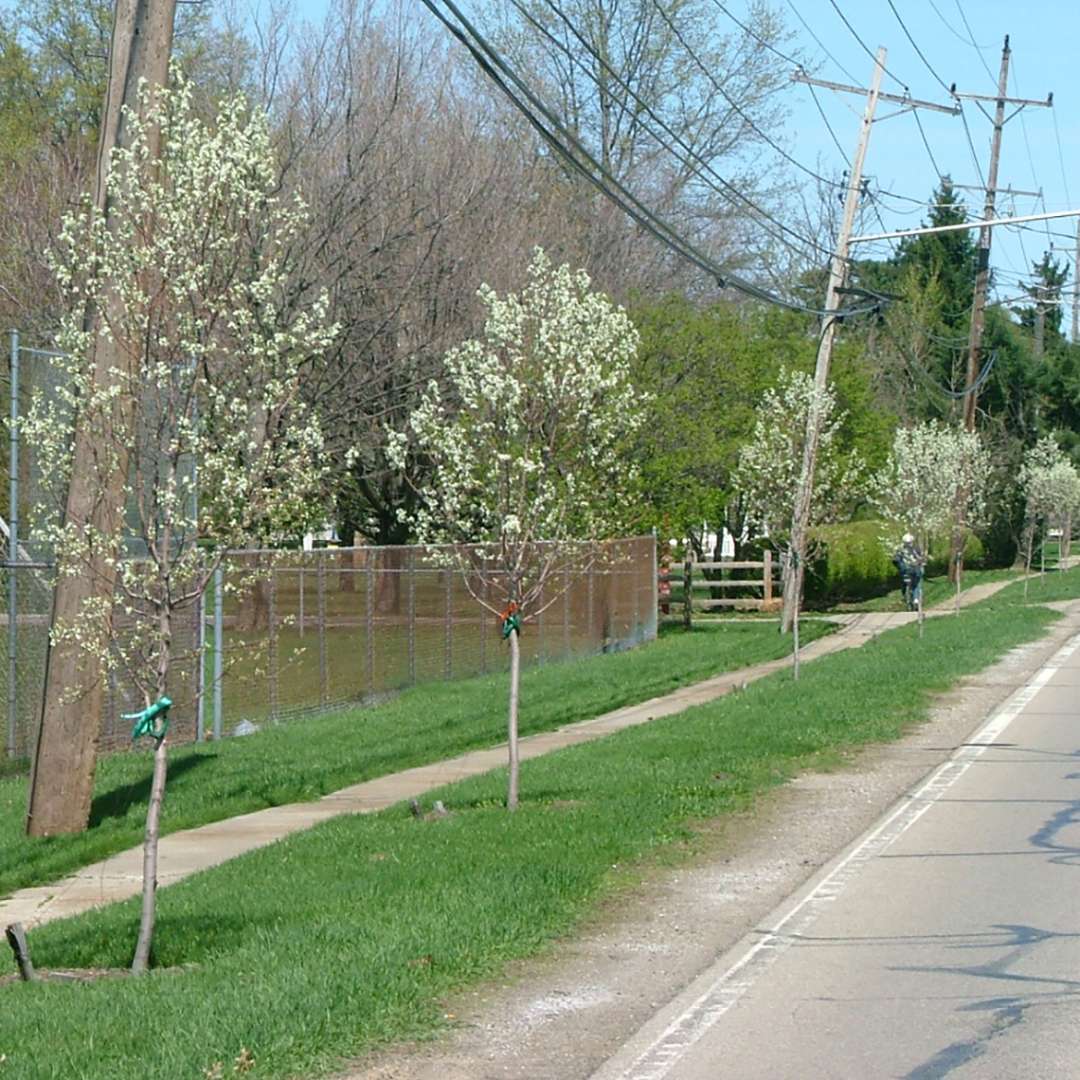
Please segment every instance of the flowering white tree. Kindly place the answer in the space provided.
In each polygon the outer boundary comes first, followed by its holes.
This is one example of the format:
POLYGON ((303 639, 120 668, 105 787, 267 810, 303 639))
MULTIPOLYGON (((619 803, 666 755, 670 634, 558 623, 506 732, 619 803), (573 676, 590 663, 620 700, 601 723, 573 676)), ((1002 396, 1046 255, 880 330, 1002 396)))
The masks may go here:
POLYGON ((450 351, 445 358, 446 396, 433 380, 402 431, 391 432, 390 453, 400 469, 418 451, 432 470, 415 483, 420 502, 407 517, 422 544, 479 544, 480 548, 449 547, 441 555, 458 567, 473 598, 501 618, 511 651, 510 696, 508 719, 509 763, 508 808, 518 803, 518 713, 521 630, 562 594, 555 586, 569 571, 585 569, 598 558, 597 541, 617 529, 633 474, 620 451, 640 423, 642 401, 630 382, 630 362, 637 348, 638 334, 624 311, 593 290, 587 273, 553 265, 542 249, 535 250, 524 289, 501 298, 485 285, 478 294, 487 312, 483 335, 450 351))
POLYGON ((802 578, 798 563, 807 553, 793 551, 792 538, 797 496, 801 480, 807 431, 812 417, 816 416, 819 435, 810 519, 817 524, 834 520, 860 496, 863 465, 857 454, 843 454, 838 438, 845 416, 836 410, 836 398, 832 388, 818 389, 811 374, 783 369, 776 386, 765 393, 757 409, 754 429, 748 442, 740 450, 732 486, 741 494, 748 524, 769 539, 778 550, 786 554, 784 569, 784 632, 794 625, 801 599, 798 595, 802 578))
MULTIPOLYGON (((37 508, 37 537, 53 545, 60 574, 78 575, 102 553, 116 572, 116 598, 89 598, 73 621, 52 625, 52 641, 81 649, 102 679, 111 673, 138 691, 145 705, 169 695, 176 612, 198 604, 224 551, 257 538, 265 542, 296 533, 310 520, 321 471, 319 426, 299 399, 299 365, 329 344, 335 330, 325 324, 325 300, 289 319, 281 302, 288 275, 288 247, 305 218, 302 204, 278 200, 267 119, 238 98, 225 101, 212 125, 194 114, 190 87, 178 78, 173 90, 160 90, 126 121, 132 134, 126 149, 114 152, 108 176, 109 222, 90 204, 66 219, 53 263, 71 304, 60 335, 58 394, 35 399, 22 431, 35 444, 49 502, 37 508), (111 527, 97 530, 85 520, 62 520, 76 422, 94 435, 95 467, 105 476, 126 462, 123 504, 106 516, 111 527), (94 382, 89 310, 131 361, 107 388, 94 382), (160 130, 160 155, 149 152, 154 127, 160 130)), ((153 930, 158 828, 166 776, 166 724, 159 721, 145 730, 154 740, 154 770, 145 837, 143 911, 133 970, 146 969, 153 930)))
POLYGON ((870 501, 886 524, 886 532, 882 539, 894 551, 903 533, 911 531, 924 552, 928 551, 931 537, 946 530, 958 519, 966 529, 978 525, 985 515, 989 477, 991 473, 989 455, 978 434, 933 421, 897 430, 887 463, 870 479, 869 490, 870 501))
POLYGON ((1062 550, 1067 551, 1071 532, 1072 516, 1080 507, 1080 476, 1052 436, 1046 436, 1027 452, 1018 478, 1025 497, 1025 571, 1030 573, 1035 533, 1040 528, 1054 522, 1062 529, 1062 550))

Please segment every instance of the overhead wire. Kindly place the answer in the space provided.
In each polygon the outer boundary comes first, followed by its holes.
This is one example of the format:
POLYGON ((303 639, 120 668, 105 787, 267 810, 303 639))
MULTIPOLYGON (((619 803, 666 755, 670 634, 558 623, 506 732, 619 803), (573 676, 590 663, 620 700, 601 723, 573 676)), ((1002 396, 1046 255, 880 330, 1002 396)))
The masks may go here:
MULTIPOLYGON (((696 65, 728 103, 730 107, 758 137, 771 147, 785 160, 801 171, 823 184, 843 188, 847 186, 834 180, 824 177, 795 158, 758 126, 751 116, 729 95, 721 83, 686 40, 684 35, 671 19, 660 0, 653 0, 653 5, 671 32, 696 65)), ((552 0, 546 0, 549 6, 559 14, 568 24, 573 32, 594 57, 601 59, 569 21, 565 15, 552 0)), ((518 0, 511 0, 520 11, 521 5, 518 0)))
POLYGON ((945 90, 948 94, 952 95, 952 88, 941 77, 931 64, 905 24, 893 0, 887 0, 888 5, 896 18, 909 42, 924 65, 931 74, 945 90))
MULTIPOLYGON (((636 103, 692 158, 720 184, 720 189, 695 170, 704 181, 728 199, 736 198, 780 229, 823 254, 831 256, 831 252, 810 238, 804 237, 779 221, 717 173, 714 167, 698 155, 618 74, 577 29, 554 0, 547 0, 548 7, 562 20, 586 50, 636 103)), ((557 39, 541 24, 537 21, 519 0, 510 1, 526 20, 553 45, 563 51, 572 63, 577 63, 599 87, 601 81, 575 58, 569 48, 557 39)), ((648 129, 655 140, 676 158, 688 164, 687 160, 681 157, 654 131, 648 129)), ((783 238, 766 229, 779 242, 788 244, 783 238)))
MULTIPOLYGON (((869 48, 855 29, 835 0, 828 0, 848 30, 863 50, 872 59, 877 62, 877 54, 869 48)), ((909 90, 908 84, 897 76, 884 65, 882 65, 882 70, 907 93, 909 90)))
POLYGON ((850 170, 850 162, 844 149, 832 126, 818 97, 815 89, 812 83, 806 83, 815 105, 835 146, 840 154, 846 168, 850 170))
POLYGON ((988 48, 992 46, 977 46, 970 37, 966 37, 960 34, 945 17, 940 10, 934 0, 928 0, 928 3, 940 20, 953 35, 966 44, 973 45, 977 48, 988 48))
POLYGON ((732 13, 721 0, 712 0, 715 6, 745 33, 760 45, 797 69, 804 67, 801 62, 793 57, 786 54, 777 48, 732 13))
POLYGON ((452 0, 422 0, 425 6, 469 52, 480 67, 541 137, 569 166, 652 235, 717 281, 723 287, 730 287, 762 301, 805 313, 832 318, 844 318, 881 309, 882 299, 851 308, 828 311, 789 300, 724 269, 680 235, 665 221, 650 210, 603 166, 532 91, 461 11, 452 0), (446 7, 453 20, 441 8, 446 7))
POLYGON ((983 47, 978 45, 976 41, 960 0, 954 0, 957 9, 960 15, 968 36, 968 42, 975 50, 989 78, 996 88, 997 81, 992 71, 986 61, 983 55, 983 47))
POLYGON ((835 57, 816 34, 810 25, 803 17, 795 6, 792 0, 785 0, 786 4, 821 50, 833 63, 851 82, 858 83, 859 79, 835 57))
POLYGON ((925 132, 918 109, 912 109, 911 112, 916 124, 923 144, 935 173, 940 181, 945 177, 938 165, 925 132))

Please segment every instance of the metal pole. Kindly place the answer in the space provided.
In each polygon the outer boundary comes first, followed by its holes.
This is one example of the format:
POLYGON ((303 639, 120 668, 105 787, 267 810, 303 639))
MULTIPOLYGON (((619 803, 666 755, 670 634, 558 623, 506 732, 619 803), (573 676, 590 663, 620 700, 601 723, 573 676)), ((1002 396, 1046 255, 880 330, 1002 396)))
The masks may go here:
POLYGON ((276 578, 275 570, 271 566, 269 578, 268 615, 269 693, 270 720, 275 723, 278 717, 280 668, 277 629, 277 611, 276 578))
POLYGON ((375 582, 374 569, 372 564, 374 553, 369 547, 366 551, 367 564, 366 583, 365 614, 367 687, 369 694, 373 694, 375 689, 375 653, 374 644, 375 582))
POLYGON ((416 572, 415 567, 416 553, 415 548, 410 548, 408 560, 407 599, 407 644, 408 666, 408 681, 410 685, 416 683, 416 572))
POLYGON ((18 495, 19 453, 18 430, 19 406, 19 333, 14 329, 11 333, 10 378, 9 484, 8 626, 7 631, 8 673, 8 713, 7 754, 9 758, 15 757, 18 730, 17 715, 18 706, 17 685, 17 575, 15 567, 18 557, 18 495))
POLYGON ((320 700, 321 705, 327 705, 329 698, 329 674, 328 667, 326 623, 326 568, 327 554, 325 548, 319 552, 317 567, 317 624, 319 644, 320 700))
POLYGON ((196 707, 196 741, 201 742, 205 740, 205 697, 206 631, 206 597, 204 592, 198 597, 197 610, 198 625, 197 640, 197 657, 196 684, 197 688, 196 707))
POLYGON ((652 533, 651 569, 652 577, 652 588, 651 593, 652 597, 651 608, 652 616, 649 629, 649 641, 657 638, 659 618, 659 572, 658 549, 658 538, 657 529, 653 526, 652 533))
POLYGON ((444 637, 444 676, 448 681, 452 676, 452 572, 449 568, 444 570, 445 578, 445 614, 444 637))
POLYGON ((213 677, 213 735, 215 742, 223 738, 223 568, 219 563, 214 573, 214 654, 213 677))

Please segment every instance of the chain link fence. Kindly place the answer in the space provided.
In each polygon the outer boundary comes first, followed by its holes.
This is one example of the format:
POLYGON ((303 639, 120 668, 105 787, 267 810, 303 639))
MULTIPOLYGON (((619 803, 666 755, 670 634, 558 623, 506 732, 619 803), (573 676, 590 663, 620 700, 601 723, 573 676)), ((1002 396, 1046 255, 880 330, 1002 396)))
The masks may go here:
MULTIPOLYGON (((370 703, 406 686, 507 670, 510 656, 497 619, 470 595, 461 575, 420 547, 362 547, 345 549, 237 552, 224 562, 202 604, 183 609, 174 617, 170 696, 174 702, 170 735, 177 742, 226 737, 353 704, 370 703), (229 586, 254 581, 238 594, 229 586)), ((530 665, 628 648, 655 637, 657 625, 655 539, 651 536, 610 541, 592 570, 557 575, 538 607, 551 600, 543 614, 526 626, 521 639, 523 665, 530 665)), ((7 562, 4 573, 9 609, 4 625, 6 650, 7 756, 28 757, 41 708, 53 575, 46 563, 7 562)), ((120 715, 143 706, 116 674, 107 685, 100 736, 101 749, 119 749, 130 743, 130 725, 120 715)))
MULTIPOLYGON (((177 741, 218 738, 353 703, 369 702, 408 685, 505 670, 510 660, 497 620, 470 595, 460 574, 417 546, 233 553, 225 562, 202 603, 178 611, 173 621, 171 737, 177 741), (238 594, 232 586, 249 577, 256 584, 238 594)), ((33 446, 18 438, 19 420, 36 394, 55 398, 60 374, 53 349, 30 347, 12 331, 8 351, 8 438, 0 444, 8 481, 8 520, 0 519, 7 559, 1 564, 7 615, 1 622, 7 713, 5 751, 9 758, 29 757, 41 710, 53 589, 52 552, 30 540, 26 525, 34 509, 49 502, 33 446)), ((656 636, 656 546, 652 536, 611 541, 591 571, 558 576, 539 605, 553 601, 537 620, 528 624, 521 639, 523 664, 533 664, 629 647, 656 636)), ((108 678, 99 743, 104 750, 130 745, 130 725, 120 717, 144 705, 118 673, 108 678)), ((127 555, 137 559, 146 549, 130 541, 127 555)))

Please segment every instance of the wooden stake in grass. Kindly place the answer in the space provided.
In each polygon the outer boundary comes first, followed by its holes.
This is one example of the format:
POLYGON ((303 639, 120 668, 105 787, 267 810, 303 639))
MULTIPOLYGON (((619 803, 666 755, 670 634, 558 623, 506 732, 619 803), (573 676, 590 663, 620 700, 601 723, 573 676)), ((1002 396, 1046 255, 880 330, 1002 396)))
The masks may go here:
POLYGON ((20 977, 25 982, 37 981, 38 977, 33 966, 30 956, 25 931, 20 923, 15 923, 6 927, 5 936, 14 954, 20 977))

